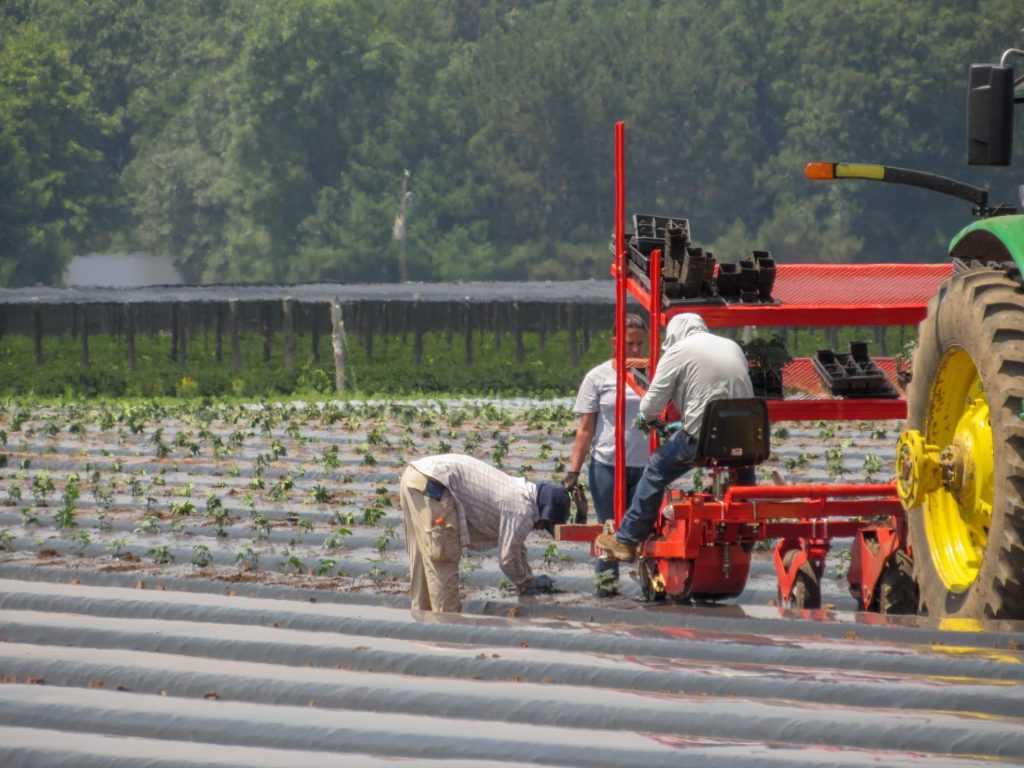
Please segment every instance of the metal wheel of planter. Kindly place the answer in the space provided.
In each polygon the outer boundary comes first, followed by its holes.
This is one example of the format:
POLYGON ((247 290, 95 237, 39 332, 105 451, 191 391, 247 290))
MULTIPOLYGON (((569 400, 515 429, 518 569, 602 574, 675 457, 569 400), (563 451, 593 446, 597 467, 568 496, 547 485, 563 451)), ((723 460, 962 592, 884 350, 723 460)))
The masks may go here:
MULTIPOLYGON (((819 609, 821 605, 821 591, 819 578, 811 562, 807 560, 797 571, 789 600, 785 600, 782 595, 781 588, 777 591, 778 604, 782 607, 794 609, 819 609)), ((798 550, 792 549, 787 552, 783 558, 784 567, 788 570, 798 550)))

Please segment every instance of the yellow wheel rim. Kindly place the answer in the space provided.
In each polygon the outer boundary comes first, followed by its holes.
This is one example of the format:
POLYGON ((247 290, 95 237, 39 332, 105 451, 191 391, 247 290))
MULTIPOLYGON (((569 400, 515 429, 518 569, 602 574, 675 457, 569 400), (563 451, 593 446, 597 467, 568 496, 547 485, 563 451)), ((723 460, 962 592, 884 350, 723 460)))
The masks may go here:
POLYGON ((939 488, 926 496, 923 508, 926 535, 935 569, 949 591, 959 593, 968 588, 977 577, 987 544, 992 515, 993 493, 993 447, 989 408, 976 366, 967 351, 958 348, 944 357, 929 394, 929 411, 926 442, 940 447, 943 452, 943 480, 939 488))

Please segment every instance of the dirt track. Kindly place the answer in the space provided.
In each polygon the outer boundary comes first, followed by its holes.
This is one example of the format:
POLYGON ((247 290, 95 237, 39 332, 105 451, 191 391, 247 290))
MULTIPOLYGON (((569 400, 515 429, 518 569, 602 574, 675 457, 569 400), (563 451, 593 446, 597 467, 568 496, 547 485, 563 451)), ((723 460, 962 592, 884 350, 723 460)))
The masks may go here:
MULTIPOLYGON (((530 559, 566 592, 547 598, 521 598, 503 588, 493 555, 472 559, 465 571, 465 615, 445 618, 414 616, 406 609, 404 545, 395 495, 398 471, 415 454, 467 449, 539 480, 551 477, 568 454, 572 419, 552 404, 504 403, 450 407, 277 410, 121 414, 82 410, 2 414, 8 466, 0 471, 0 532, 9 550, 0 556, 0 754, 4 765, 368 765, 405 758, 419 765, 463 759, 467 764, 634 765, 952 765, 1024 762, 1024 624, 942 624, 926 618, 890 619, 855 613, 842 576, 843 557, 834 557, 822 587, 827 610, 804 614, 778 609, 768 554, 758 556, 745 594, 731 604, 705 607, 639 604, 636 584, 626 576, 620 598, 594 599, 586 547, 531 539, 530 559), (71 472, 79 476, 71 517, 62 513, 71 472)), ((777 438, 771 468, 801 481, 860 480, 878 455, 886 478, 897 425, 791 425, 777 438), (822 458, 829 447, 842 449, 830 469, 822 458)))

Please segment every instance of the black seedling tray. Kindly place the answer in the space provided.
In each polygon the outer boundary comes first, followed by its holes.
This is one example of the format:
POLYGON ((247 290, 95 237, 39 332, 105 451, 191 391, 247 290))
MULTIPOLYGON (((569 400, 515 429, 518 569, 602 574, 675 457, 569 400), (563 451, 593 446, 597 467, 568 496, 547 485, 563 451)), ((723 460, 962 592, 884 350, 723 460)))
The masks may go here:
POLYGON ((755 397, 764 397, 770 399, 780 399, 784 398, 782 376, 780 371, 769 368, 759 368, 751 367, 749 373, 755 397))
POLYGON ((812 359, 812 363, 824 385, 833 395, 851 398, 896 398, 898 394, 885 375, 866 353, 867 342, 850 342, 851 353, 838 353, 830 349, 817 351, 812 359))

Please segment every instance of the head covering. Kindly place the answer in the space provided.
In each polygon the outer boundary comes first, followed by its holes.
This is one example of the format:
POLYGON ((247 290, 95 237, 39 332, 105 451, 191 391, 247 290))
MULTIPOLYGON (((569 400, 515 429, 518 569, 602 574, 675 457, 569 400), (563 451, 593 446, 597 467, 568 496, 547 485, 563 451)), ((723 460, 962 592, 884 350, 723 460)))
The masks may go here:
POLYGON ((709 329, 703 319, 695 313, 683 313, 672 318, 667 325, 665 338, 662 347, 663 351, 689 336, 696 333, 708 333, 709 329))
POLYGON ((548 532, 553 534, 555 526, 567 523, 570 512, 570 497, 568 492, 560 483, 537 482, 537 504, 540 518, 548 532))

